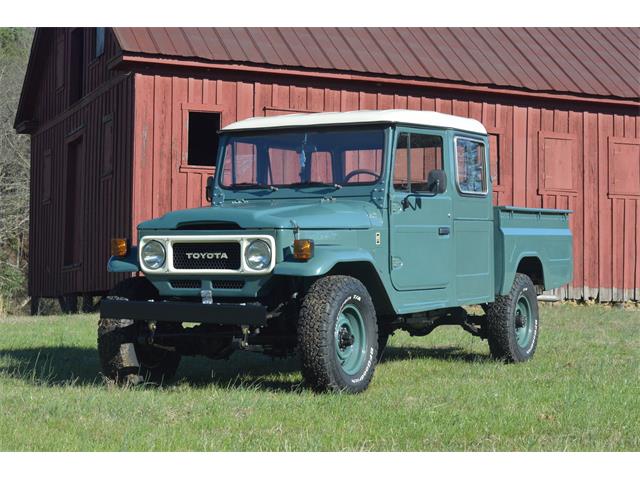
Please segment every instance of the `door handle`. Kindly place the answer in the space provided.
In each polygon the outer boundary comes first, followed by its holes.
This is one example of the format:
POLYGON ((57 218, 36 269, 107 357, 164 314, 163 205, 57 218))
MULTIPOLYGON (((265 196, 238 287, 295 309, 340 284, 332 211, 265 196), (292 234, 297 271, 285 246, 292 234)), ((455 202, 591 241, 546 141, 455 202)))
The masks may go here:
POLYGON ((442 236, 451 234, 450 233, 450 228, 448 227, 439 227, 438 230, 438 234, 442 236))

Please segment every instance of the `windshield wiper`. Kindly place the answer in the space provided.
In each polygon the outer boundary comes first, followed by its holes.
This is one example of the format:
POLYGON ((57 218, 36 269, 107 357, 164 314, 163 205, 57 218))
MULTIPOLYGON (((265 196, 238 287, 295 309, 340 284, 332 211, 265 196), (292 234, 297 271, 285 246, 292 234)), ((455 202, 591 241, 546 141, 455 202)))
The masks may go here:
POLYGON ((275 192, 279 190, 278 187, 271 185, 246 182, 236 183, 229 186, 234 189, 267 189, 275 192))
POLYGON ((285 185, 288 187, 328 187, 336 189, 341 189, 342 185, 335 183, 330 183, 315 181, 311 181, 307 182, 298 182, 292 183, 285 185))

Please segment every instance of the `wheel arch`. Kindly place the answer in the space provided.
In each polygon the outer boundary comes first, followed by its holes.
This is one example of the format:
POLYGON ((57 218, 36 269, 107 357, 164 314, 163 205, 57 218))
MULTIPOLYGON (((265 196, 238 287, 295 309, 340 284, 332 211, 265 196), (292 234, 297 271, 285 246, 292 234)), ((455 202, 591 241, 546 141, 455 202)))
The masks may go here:
POLYGON ((353 277, 362 282, 371 296, 377 315, 382 316, 394 315, 394 308, 381 279, 373 264, 367 261, 354 261, 350 262, 340 262, 333 266, 325 275, 345 275, 353 277))
POLYGON ((529 276, 534 284, 540 291, 540 294, 545 288, 545 279, 543 263, 538 256, 531 255, 529 256, 524 256, 520 259, 515 273, 520 273, 529 276))

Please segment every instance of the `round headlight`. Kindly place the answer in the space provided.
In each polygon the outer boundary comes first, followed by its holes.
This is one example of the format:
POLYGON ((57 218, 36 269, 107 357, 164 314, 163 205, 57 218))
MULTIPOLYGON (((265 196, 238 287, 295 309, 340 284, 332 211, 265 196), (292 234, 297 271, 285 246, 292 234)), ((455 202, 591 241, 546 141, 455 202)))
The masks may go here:
POLYGON ((155 270, 163 266, 165 262, 166 256, 166 252, 164 246, 160 242, 153 240, 145 244, 142 250, 141 254, 141 258, 144 264, 147 268, 155 270))
POLYGON ((258 239, 251 242, 245 251, 245 261, 248 267, 254 270, 262 270, 268 267, 271 262, 271 249, 268 243, 263 240, 258 239))

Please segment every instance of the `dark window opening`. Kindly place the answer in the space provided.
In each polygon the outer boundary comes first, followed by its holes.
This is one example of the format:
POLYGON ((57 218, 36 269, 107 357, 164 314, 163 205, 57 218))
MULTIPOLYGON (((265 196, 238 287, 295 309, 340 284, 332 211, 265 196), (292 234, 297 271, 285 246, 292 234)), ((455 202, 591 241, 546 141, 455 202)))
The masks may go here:
POLYGON ((113 120, 109 115, 103 122, 103 151, 102 174, 103 177, 110 176, 113 172, 113 120))
POLYGON ((67 149, 66 171, 65 200, 64 208, 65 210, 64 241, 63 252, 64 250, 64 265, 67 266, 78 264, 80 259, 80 235, 81 231, 78 220, 82 210, 80 191, 82 183, 80 178, 82 153, 82 137, 68 144, 67 149))
POLYGON ((69 93, 70 103, 74 103, 83 96, 85 67, 84 62, 84 32, 82 28, 78 28, 72 31, 71 38, 70 63, 70 91, 69 93))
POLYGON ((65 36, 63 30, 59 29, 56 36, 56 62, 55 69, 56 85, 56 89, 60 89, 64 84, 65 50, 65 36))
POLYGON ((105 27, 98 27, 94 29, 94 58, 98 58, 104 53, 105 43, 105 27))
POLYGON ((214 167, 216 162, 216 157, 218 146, 218 131, 220 128, 220 114, 208 112, 189 112, 188 129, 188 147, 187 164, 191 166, 199 166, 214 167))
POLYGON ((42 174, 42 184, 41 188, 42 194, 42 202, 46 204, 50 202, 51 198, 51 175, 52 171, 51 166, 51 150, 49 149, 44 151, 42 174))

